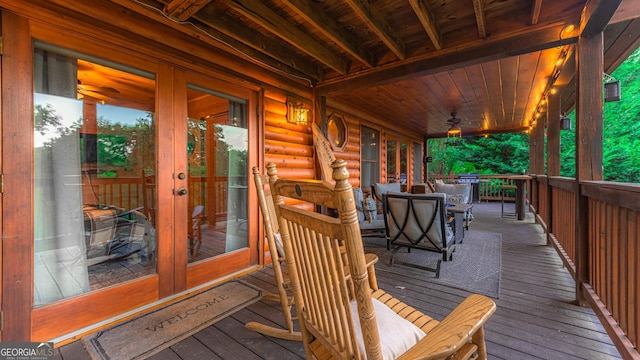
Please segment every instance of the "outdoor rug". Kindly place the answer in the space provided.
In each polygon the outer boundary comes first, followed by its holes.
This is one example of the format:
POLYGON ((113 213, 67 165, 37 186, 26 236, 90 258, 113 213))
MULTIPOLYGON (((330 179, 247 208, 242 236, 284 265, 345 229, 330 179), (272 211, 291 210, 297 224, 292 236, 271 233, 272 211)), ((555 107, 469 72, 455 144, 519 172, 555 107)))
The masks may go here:
MULTIPOLYGON (((388 272, 464 290, 475 293, 483 294, 495 298, 499 297, 501 270, 501 248, 502 238, 500 233, 472 230, 467 230, 465 234, 463 243, 456 246, 452 261, 442 261, 439 279, 435 277, 435 273, 405 266, 396 263, 392 266, 389 265, 391 252, 386 249, 386 240, 382 238, 366 238, 365 243, 365 252, 378 254, 379 261, 376 265, 376 271, 388 272)), ((395 261, 407 262, 413 264, 419 264, 434 268, 438 259, 443 257, 438 253, 414 249, 409 254, 405 249, 401 249, 395 256, 395 261)))
POLYGON ((262 295, 262 290, 240 281, 233 280, 220 285, 193 296, 143 315, 83 338, 83 344, 93 359, 144 359, 178 342, 245 307, 261 299, 262 295))

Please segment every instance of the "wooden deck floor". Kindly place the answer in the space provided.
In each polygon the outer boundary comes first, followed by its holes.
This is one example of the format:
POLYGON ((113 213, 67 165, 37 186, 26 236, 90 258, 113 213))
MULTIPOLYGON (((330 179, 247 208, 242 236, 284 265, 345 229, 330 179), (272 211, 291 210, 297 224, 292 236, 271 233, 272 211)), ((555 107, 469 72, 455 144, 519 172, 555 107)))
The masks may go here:
MULTIPOLYGON (((620 359, 619 354, 591 309, 573 305, 574 295, 574 282, 551 246, 545 246, 545 237, 540 226, 534 224, 532 213, 523 221, 500 218, 500 204, 477 204, 473 211, 475 219, 469 228, 503 233, 502 258, 502 275, 500 297, 495 299, 498 310, 486 325, 487 346, 490 359, 590 359, 620 359)), ((156 355, 150 359, 304 359, 303 347, 296 342, 265 337, 244 328, 244 324, 250 321, 278 324, 283 322, 277 304, 263 300, 248 307, 169 348, 156 355)), ((469 294, 464 291, 380 271, 378 278, 380 287, 409 304, 440 320, 469 294)), ((268 267, 245 276, 243 280, 270 291, 274 290, 272 269, 268 267)), ((57 349, 56 359, 84 359, 89 358, 79 341, 57 349)))

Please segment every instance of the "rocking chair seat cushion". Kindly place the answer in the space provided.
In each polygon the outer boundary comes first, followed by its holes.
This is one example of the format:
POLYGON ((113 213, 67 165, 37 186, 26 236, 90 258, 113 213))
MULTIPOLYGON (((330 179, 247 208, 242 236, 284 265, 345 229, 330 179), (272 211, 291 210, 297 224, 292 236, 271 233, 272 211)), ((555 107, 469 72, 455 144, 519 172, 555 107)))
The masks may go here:
MULTIPOLYGON (((412 323, 399 315, 381 302, 375 298, 372 298, 376 318, 383 358, 386 359, 396 359, 412 347, 426 335, 422 330, 412 323)), ((351 315, 354 322, 355 335, 362 359, 367 359, 364 346, 357 308, 357 304, 354 299, 350 304, 351 315)))

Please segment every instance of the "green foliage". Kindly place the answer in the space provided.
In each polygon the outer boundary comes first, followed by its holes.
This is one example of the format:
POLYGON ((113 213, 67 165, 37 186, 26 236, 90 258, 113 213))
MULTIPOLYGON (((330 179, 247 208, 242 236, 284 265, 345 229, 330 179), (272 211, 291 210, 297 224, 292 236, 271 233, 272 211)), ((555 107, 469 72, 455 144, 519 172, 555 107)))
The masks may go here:
POLYGON ((529 143, 527 134, 521 133, 513 133, 511 134, 499 134, 486 137, 462 138, 455 146, 451 146, 449 139, 430 139, 429 144, 429 155, 433 157, 433 162, 429 168, 429 173, 447 174, 451 172, 456 173, 505 174, 521 173, 528 170, 529 143))

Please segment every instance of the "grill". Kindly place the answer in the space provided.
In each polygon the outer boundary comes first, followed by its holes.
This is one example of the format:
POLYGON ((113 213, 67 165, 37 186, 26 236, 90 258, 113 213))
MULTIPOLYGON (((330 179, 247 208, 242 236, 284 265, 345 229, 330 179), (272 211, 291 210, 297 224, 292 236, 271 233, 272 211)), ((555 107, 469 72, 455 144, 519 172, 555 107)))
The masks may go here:
POLYGON ((467 174, 459 174, 457 181, 459 183, 470 183, 472 186, 472 201, 476 203, 480 203, 480 191, 479 187, 480 179, 480 175, 476 173, 471 173, 467 174))

